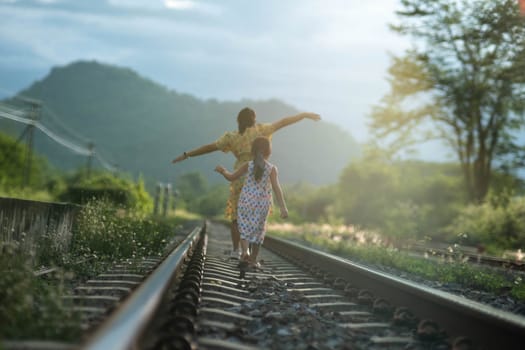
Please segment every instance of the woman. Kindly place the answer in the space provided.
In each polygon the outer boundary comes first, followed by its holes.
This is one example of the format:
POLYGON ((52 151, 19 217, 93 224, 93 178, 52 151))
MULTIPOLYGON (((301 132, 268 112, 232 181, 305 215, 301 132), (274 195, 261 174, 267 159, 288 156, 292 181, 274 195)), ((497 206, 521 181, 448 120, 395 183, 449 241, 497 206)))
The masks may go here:
MULTIPOLYGON (((245 163, 252 160, 251 146, 253 141, 259 136, 271 137, 274 132, 282 128, 300 121, 304 119, 310 119, 316 121, 320 120, 320 115, 313 113, 301 113, 296 115, 283 118, 275 122, 266 124, 256 124, 256 115, 253 109, 245 108, 239 112, 237 119, 238 127, 238 131, 232 131, 224 133, 219 139, 212 143, 184 152, 171 162, 176 163, 192 157, 198 156, 216 151, 231 152, 236 157, 236 161, 234 165, 234 170, 236 170, 245 163)), ((231 236, 233 247, 231 254, 231 258, 239 258, 240 253, 239 248, 240 236, 237 224, 237 204, 244 180, 242 177, 230 183, 230 195, 228 199, 226 211, 226 216, 231 222, 231 236)))

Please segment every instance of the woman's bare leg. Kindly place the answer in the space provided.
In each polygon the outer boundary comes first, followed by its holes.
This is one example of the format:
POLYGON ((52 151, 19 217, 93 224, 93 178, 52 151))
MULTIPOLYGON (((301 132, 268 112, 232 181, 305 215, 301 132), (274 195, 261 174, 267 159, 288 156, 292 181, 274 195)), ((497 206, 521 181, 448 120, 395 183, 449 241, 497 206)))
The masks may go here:
POLYGON ((240 234, 238 229, 237 220, 233 220, 231 224, 231 237, 233 248, 234 251, 238 251, 239 247, 240 238, 240 234))

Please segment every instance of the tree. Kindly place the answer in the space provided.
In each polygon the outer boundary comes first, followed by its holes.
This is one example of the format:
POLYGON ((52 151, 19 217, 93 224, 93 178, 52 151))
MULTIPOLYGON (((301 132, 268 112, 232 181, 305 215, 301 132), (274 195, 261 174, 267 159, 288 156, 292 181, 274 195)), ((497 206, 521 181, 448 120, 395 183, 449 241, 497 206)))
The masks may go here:
POLYGON ((200 208, 199 198, 204 195, 208 191, 209 187, 208 182, 206 178, 202 173, 198 172, 191 172, 178 177, 175 183, 175 188, 179 191, 180 195, 180 199, 185 202, 185 207, 189 210, 193 212, 200 212, 199 206, 200 208))
POLYGON ((208 182, 202 173, 198 172, 190 172, 192 173, 187 173, 179 177, 176 186, 181 193, 183 199, 188 200, 194 199, 199 196, 203 195, 208 189, 208 182))
POLYGON ((461 190, 462 183, 460 170, 455 163, 435 163, 419 161, 402 161, 386 162, 381 159, 365 158, 358 162, 353 162, 346 167, 341 174, 336 193, 336 199, 338 214, 344 219, 345 223, 355 225, 367 229, 379 230, 383 235, 395 239, 432 237, 437 238, 454 219, 465 202, 464 194, 461 190))
POLYGON ((518 134, 524 123, 525 97, 525 19, 520 16, 516 0, 401 0, 401 10, 397 12, 402 24, 390 26, 397 32, 415 39, 413 47, 402 57, 394 57, 389 71, 390 91, 372 111, 370 126, 377 139, 389 140, 392 153, 431 138, 444 140, 454 151, 460 163, 469 200, 476 203, 482 201, 489 189, 493 170, 496 166, 508 171, 524 166, 525 148, 518 139, 518 134))
MULTIPOLYGON (((26 145, 17 141, 10 136, 0 132, 0 189, 9 190, 13 190, 13 188, 20 188, 24 187, 24 175, 27 164, 27 156, 28 150, 26 145)), ((51 177, 51 170, 47 160, 39 156, 35 155, 31 164, 29 184, 29 188, 36 188, 43 189, 46 183, 51 177)))

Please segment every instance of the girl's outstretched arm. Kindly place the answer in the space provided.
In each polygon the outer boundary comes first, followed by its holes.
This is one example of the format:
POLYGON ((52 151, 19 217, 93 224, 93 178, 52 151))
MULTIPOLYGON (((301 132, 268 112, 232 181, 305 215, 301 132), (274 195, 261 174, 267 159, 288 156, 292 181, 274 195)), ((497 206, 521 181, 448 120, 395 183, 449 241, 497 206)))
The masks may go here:
POLYGON ((223 167, 219 165, 215 167, 215 171, 219 173, 225 177, 230 182, 235 180, 246 173, 248 169, 248 163, 244 163, 241 167, 238 168, 235 172, 231 173, 223 167))
POLYGON ((283 118, 273 123, 272 124, 273 127, 275 131, 276 131, 284 127, 298 122, 306 118, 312 120, 317 121, 321 119, 320 115, 315 113, 308 113, 304 112, 306 113, 301 113, 296 115, 283 118))
POLYGON ((288 212, 280 184, 278 179, 277 168, 274 166, 272 169, 270 174, 271 184, 276 197, 277 202, 280 208, 280 214, 281 218, 287 218, 288 216, 288 212))
POLYGON ((218 150, 218 146, 214 143, 210 144, 204 145, 189 151, 183 152, 183 154, 172 160, 172 163, 176 163, 184 160, 188 158, 198 156, 204 154, 213 152, 218 150))

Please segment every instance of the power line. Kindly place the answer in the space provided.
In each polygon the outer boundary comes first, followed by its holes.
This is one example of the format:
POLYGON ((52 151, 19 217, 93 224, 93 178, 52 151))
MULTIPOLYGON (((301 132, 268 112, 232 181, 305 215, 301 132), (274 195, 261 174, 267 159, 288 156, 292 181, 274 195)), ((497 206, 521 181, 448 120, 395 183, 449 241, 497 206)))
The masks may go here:
POLYGON ((81 155, 87 156, 91 155, 92 152, 88 149, 74 144, 62 138, 55 134, 44 126, 38 122, 36 123, 35 124, 35 128, 36 127, 49 137, 58 143, 71 150, 72 151, 81 155))
POLYGON ((90 155, 91 153, 90 151, 67 140, 57 135, 43 125, 37 120, 25 118, 13 115, 9 113, 6 113, 0 110, 0 117, 2 117, 17 121, 23 123, 27 125, 32 125, 39 129, 45 134, 56 142, 71 150, 76 153, 83 155, 90 155))
POLYGON ((19 110, 15 109, 4 103, 0 103, 0 117, 10 119, 27 125, 34 126, 56 142, 76 153, 85 156, 94 156, 106 170, 114 172, 117 169, 91 149, 80 146, 58 135, 43 125, 37 120, 28 118, 29 111, 19 110))
POLYGON ((4 103, 0 102, 0 110, 4 110, 3 111, 16 116, 23 117, 28 115, 29 113, 29 111, 30 110, 18 108, 20 109, 15 109, 8 105, 4 103))
POLYGON ((90 142, 90 139, 86 138, 85 136, 81 135, 69 127, 57 116, 55 112, 54 112, 48 107, 44 105, 44 111, 46 112, 46 116, 50 116, 53 120, 56 123, 61 127, 67 132, 71 134, 73 136, 84 141, 85 142, 90 142))
POLYGON ((0 102, 0 117, 6 118, 37 127, 41 131, 56 142, 78 154, 90 157, 95 157, 106 170, 114 172, 118 169, 112 165, 96 152, 94 150, 94 146, 89 139, 79 134, 68 126, 59 118, 55 112, 41 102, 33 98, 23 95, 14 93, 4 88, 0 87, 0 90, 7 92, 14 96, 14 98, 22 101, 26 103, 43 105, 46 115, 50 116, 53 121, 73 136, 89 143, 87 148, 77 145, 61 137, 39 122, 28 118, 28 111, 21 109, 15 109, 4 103, 0 102))
POLYGON ((102 158, 99 154, 95 152, 95 157, 101 164, 104 168, 108 170, 113 172, 117 171, 117 168, 102 158))
POLYGON ((37 122, 36 121, 22 117, 11 114, 4 111, 0 110, 0 117, 1 117, 13 120, 18 122, 23 123, 27 125, 33 125, 37 122))

